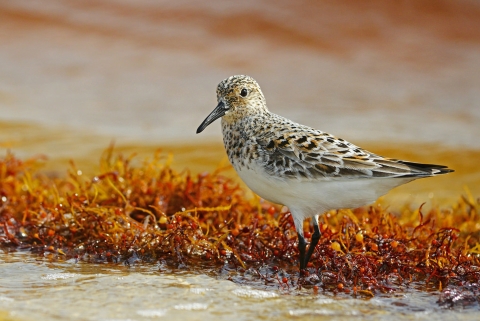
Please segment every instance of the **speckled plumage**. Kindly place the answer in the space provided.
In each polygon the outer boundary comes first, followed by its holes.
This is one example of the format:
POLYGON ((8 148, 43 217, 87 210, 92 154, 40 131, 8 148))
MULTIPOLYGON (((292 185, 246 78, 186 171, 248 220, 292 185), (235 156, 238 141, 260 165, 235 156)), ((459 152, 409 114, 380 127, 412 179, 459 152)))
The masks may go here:
POLYGON ((216 119, 222 117, 222 129, 225 148, 230 161, 241 178, 253 191, 263 198, 272 202, 286 205, 291 210, 299 237, 300 261, 301 269, 305 267, 320 236, 317 224, 318 215, 330 209, 359 207, 371 203, 394 187, 416 179, 451 172, 446 166, 415 163, 378 156, 344 140, 269 112, 267 108, 264 96, 257 82, 249 76, 237 75, 224 80, 217 86, 217 95, 218 105, 198 128, 197 134, 216 119), (306 243, 303 237, 303 219, 313 216, 315 232, 305 261, 304 260, 306 243))

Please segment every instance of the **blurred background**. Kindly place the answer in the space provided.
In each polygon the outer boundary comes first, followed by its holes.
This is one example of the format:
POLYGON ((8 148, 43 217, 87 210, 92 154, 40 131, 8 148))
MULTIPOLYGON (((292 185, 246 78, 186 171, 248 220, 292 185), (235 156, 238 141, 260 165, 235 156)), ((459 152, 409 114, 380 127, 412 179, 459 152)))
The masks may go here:
POLYGON ((42 154, 50 158, 47 169, 62 172, 71 158, 86 168, 96 165, 101 151, 113 140, 120 150, 148 154, 159 147, 174 154, 178 168, 191 168, 195 171, 212 170, 226 159, 223 149, 219 122, 212 124, 200 135, 195 134, 196 127, 216 105, 216 85, 232 74, 249 74, 260 83, 270 110, 296 121, 331 133, 380 154, 422 162, 443 163, 457 169, 455 174, 411 184, 403 192, 411 195, 421 191, 432 197, 428 185, 456 198, 466 186, 480 196, 480 172, 477 168, 480 152, 480 2, 474 0, 334 1, 303 0, 299 1, 210 1, 42 0, 0 0, 0 147, 3 154, 7 148, 22 158, 42 154))

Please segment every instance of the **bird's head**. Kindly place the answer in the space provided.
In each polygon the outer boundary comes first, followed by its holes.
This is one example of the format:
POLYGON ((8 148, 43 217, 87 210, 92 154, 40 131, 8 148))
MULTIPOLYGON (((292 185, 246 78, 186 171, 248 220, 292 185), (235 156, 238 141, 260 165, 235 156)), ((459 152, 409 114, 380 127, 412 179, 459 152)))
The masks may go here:
POLYGON ((267 109, 264 96, 257 82, 249 76, 243 75, 236 75, 228 78, 219 83, 217 87, 217 99, 218 105, 207 117, 197 129, 197 133, 201 132, 210 124, 217 119, 221 117, 226 121, 233 122, 250 114, 255 114, 267 112, 267 109))

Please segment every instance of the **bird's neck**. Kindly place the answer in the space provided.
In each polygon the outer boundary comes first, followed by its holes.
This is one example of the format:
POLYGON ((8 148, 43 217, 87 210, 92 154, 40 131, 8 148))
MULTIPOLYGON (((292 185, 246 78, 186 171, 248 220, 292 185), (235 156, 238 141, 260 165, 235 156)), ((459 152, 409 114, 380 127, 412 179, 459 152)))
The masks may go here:
POLYGON ((262 123, 268 119, 270 114, 267 109, 263 112, 249 113, 241 113, 232 114, 234 113, 229 113, 222 117, 221 121, 222 125, 222 130, 225 135, 229 132, 249 132, 261 127, 262 123))

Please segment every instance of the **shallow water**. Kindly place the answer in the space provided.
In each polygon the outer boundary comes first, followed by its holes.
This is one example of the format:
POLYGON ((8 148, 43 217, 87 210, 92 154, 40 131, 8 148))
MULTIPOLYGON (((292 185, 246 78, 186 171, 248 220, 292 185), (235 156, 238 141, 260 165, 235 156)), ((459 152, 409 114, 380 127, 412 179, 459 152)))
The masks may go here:
POLYGON ((2 320, 2 311, 7 311, 10 320, 38 320, 40 316, 45 320, 148 320, 162 319, 195 320, 224 320, 231 317, 236 320, 271 319, 294 320, 346 320, 357 319, 387 320, 393 317, 397 320, 429 320, 436 319, 453 320, 460 317, 464 320, 475 320, 478 316, 478 308, 459 308, 452 310, 440 307, 436 303, 438 292, 427 293, 411 290, 393 295, 368 299, 357 299, 346 296, 337 297, 323 294, 312 294, 311 290, 264 290, 261 285, 253 286, 243 285, 219 278, 213 278, 204 274, 181 271, 163 272, 164 268, 159 265, 140 265, 128 266, 122 265, 77 263, 73 260, 62 262, 50 262, 48 258, 37 257, 29 253, 0 253, 0 320, 2 320))
MULTIPOLYGON (((455 169, 455 174, 412 183, 396 189, 385 197, 384 202, 395 208, 405 204, 453 202, 468 187, 475 196, 480 195, 480 139, 480 7, 477 1, 417 1, 387 2, 381 0, 332 2, 324 1, 245 1, 234 4, 222 1, 199 2, 190 0, 169 2, 143 0, 132 2, 120 0, 85 1, 67 0, 28 0, 0 1, 0 153, 10 149, 21 158, 42 154, 50 158, 43 170, 62 176, 71 158, 86 174, 95 171, 102 150, 114 141, 119 151, 147 157, 159 148, 174 155, 173 165, 177 170, 208 171, 226 164, 218 121, 200 135, 195 135, 195 129, 215 105, 215 87, 219 81, 233 74, 249 74, 259 81, 270 109, 274 112, 339 136, 379 154, 416 161, 446 164, 455 169)), ((210 277, 208 271, 186 272, 150 265, 99 265, 73 262, 54 262, 25 253, 0 254, 0 319, 147 320, 177 317, 188 320, 222 319, 226 316, 238 319, 320 319, 349 320, 353 318, 390 319, 475 319, 478 308, 447 310, 435 304, 439 293, 408 292, 365 300, 312 294, 306 290, 299 293, 264 288, 255 282, 247 285, 210 277)))

